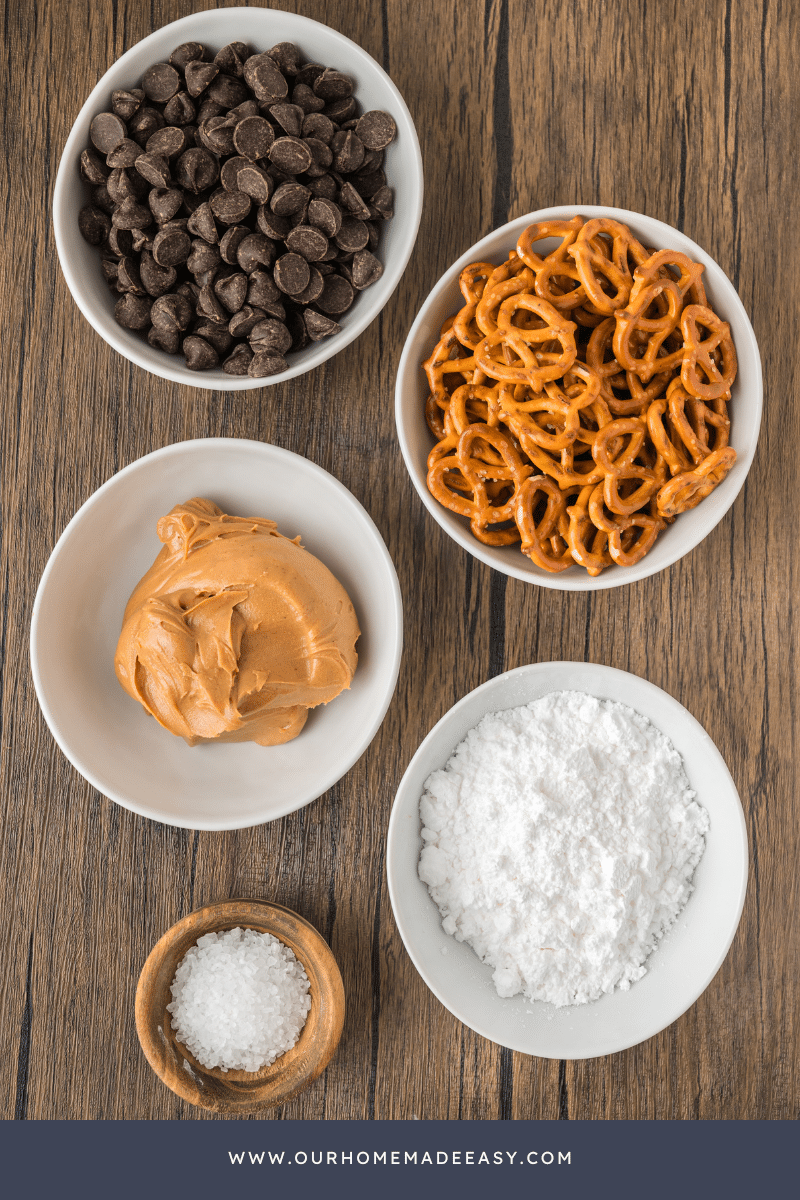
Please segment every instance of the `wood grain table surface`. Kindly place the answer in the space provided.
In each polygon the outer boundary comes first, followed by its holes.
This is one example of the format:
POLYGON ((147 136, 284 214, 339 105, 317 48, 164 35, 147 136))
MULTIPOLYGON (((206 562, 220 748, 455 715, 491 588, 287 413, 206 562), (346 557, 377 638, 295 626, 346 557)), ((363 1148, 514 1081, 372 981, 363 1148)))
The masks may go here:
POLYGON ((59 270, 49 210, 56 170, 69 129, 91 88, 120 54, 155 29, 194 10, 193 0, 10 0, 2 11, 2 358, 2 728, 0 1117, 23 1119, 207 1119, 162 1087, 140 1052, 132 1020, 135 982, 151 946, 180 916, 205 903, 234 896, 271 898, 302 912, 329 940, 343 973, 349 1008, 340 1050, 322 1079, 271 1118, 522 1119, 797 1119, 800 1103, 800 996, 796 665, 800 627, 791 606, 797 583, 798 342, 797 155, 794 122, 800 99, 792 6, 775 0, 595 4, 594 0, 277 0, 276 7, 300 12, 346 33, 382 63, 403 94, 418 127, 427 193, 418 242, 402 282, 381 315, 358 340, 313 373, 273 388, 226 394, 174 385, 135 368, 106 345, 81 317, 59 270), (261 439, 303 454, 337 476, 371 512, 396 563, 406 609, 405 650, 396 694, 379 733, 359 763, 327 794, 294 816, 255 829, 226 833, 182 831, 137 817, 92 790, 58 751, 37 706, 28 661, 28 632, 35 591, 50 551, 75 510, 113 473, 149 451, 185 439, 214 435, 261 439), (392 918, 385 873, 385 838, 395 787, 422 737, 457 699, 502 669, 553 659, 594 661, 632 671, 669 691, 702 723, 721 750, 741 794, 750 842, 750 879, 743 919, 724 965, 697 1003, 665 1032, 626 1052, 591 1061, 549 1062, 501 1049, 462 1026, 428 991, 407 956, 392 918), (565 594, 504 578, 470 557, 437 527, 414 493, 399 452, 393 417, 393 385, 402 345, 419 306, 439 276, 472 242, 512 217, 553 204, 607 204, 647 213, 683 230, 706 249, 731 277, 754 324, 765 371, 765 415, 753 469, 733 508, 703 544, 672 567, 631 587, 565 594))

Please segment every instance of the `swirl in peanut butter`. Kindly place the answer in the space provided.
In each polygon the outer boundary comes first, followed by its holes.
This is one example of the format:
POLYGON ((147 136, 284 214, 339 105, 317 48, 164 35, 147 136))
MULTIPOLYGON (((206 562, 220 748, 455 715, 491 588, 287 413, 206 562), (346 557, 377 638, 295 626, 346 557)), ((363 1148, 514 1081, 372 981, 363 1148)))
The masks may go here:
POLYGON ((158 536, 165 545, 127 603, 114 665, 120 683, 160 724, 189 743, 254 741, 264 746, 288 742, 302 731, 309 709, 328 702, 349 686, 357 663, 355 644, 360 632, 351 600, 330 571, 295 540, 282 537, 273 521, 227 515, 211 501, 196 498, 176 507, 158 522, 158 536))

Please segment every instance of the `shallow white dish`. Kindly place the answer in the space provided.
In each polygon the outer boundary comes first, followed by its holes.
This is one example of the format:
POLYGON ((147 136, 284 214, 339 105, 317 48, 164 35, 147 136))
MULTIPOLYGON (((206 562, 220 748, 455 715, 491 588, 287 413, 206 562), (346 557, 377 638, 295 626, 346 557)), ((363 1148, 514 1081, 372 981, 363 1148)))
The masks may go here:
MULTIPOLYGON (((650 576, 675 562, 701 542, 721 520, 742 488, 755 452, 762 411, 762 378, 760 357, 753 329, 737 292, 724 272, 702 248, 677 230, 654 218, 621 209, 576 204, 539 210, 520 217, 488 235, 465 252, 439 280, 424 303, 408 335, 399 366, 396 385, 396 420, 402 453, 414 485, 425 506, 444 531, 477 559, 510 576, 559 590, 592 590, 619 586, 650 576), (482 260, 501 263, 514 248, 522 231, 531 223, 554 219, 568 219, 578 213, 588 218, 604 216, 626 223, 645 246, 680 250, 705 267, 703 279, 710 302, 717 314, 730 324, 740 367, 731 392, 731 443, 737 452, 737 461, 722 483, 695 509, 685 513, 659 535, 652 549, 633 567, 610 566, 595 578, 578 566, 553 574, 537 566, 516 547, 487 547, 472 536, 467 520, 447 510, 434 499, 426 486, 427 456, 435 443, 425 421, 424 407, 429 391, 421 363, 431 354, 444 320, 464 304, 458 285, 459 273, 470 263, 482 260)), ((552 249, 557 243, 555 239, 541 244, 552 249)))
POLYGON ((363 754, 380 725, 395 689, 402 647, 402 603, 395 569, 378 529, 355 497, 330 474, 298 455, 265 443, 232 439, 207 439, 174 444, 137 460, 106 482, 78 511, 61 536, 44 571, 34 604, 31 635, 32 671, 38 699, 52 734, 71 763, 93 786, 126 808, 169 825, 210 830, 244 828, 274 819, 301 808, 335 784, 363 754), (359 661, 350 690, 311 712, 302 734, 283 746, 261 747, 254 744, 190 746, 164 729, 121 689, 114 672, 114 655, 127 599, 161 548, 155 525, 174 505, 197 495, 210 499, 232 514, 272 518, 286 536, 302 535, 302 545, 323 561, 349 592, 362 630, 357 646, 359 661))
POLYGON ((163 27, 136 44, 111 66, 95 87, 77 117, 61 157, 53 196, 53 220, 58 254, 67 285, 84 316, 105 341, 130 361, 158 376, 195 387, 218 390, 239 390, 271 386, 310 371, 345 348, 374 320, 392 295, 404 271, 416 239, 422 208, 423 178, 421 154, 414 123, 398 89, 372 56, 342 34, 309 18, 271 8, 219 8, 195 13, 163 27), (77 229, 78 214, 88 196, 78 168, 80 154, 89 141, 89 127, 94 116, 109 109, 113 89, 137 87, 147 67, 166 59, 175 47, 187 41, 197 41, 216 51, 237 39, 262 52, 282 41, 293 41, 309 60, 325 63, 351 76, 356 82, 355 94, 364 111, 378 109, 390 112, 397 125, 397 136, 386 152, 385 165, 388 185, 395 190, 395 217, 386 223, 377 253, 385 267, 382 278, 358 296, 352 308, 341 318, 342 332, 290 355, 288 371, 261 379, 231 376, 218 369, 200 372, 187 369, 182 355, 170 355, 153 349, 140 334, 121 328, 114 319, 114 298, 101 275, 99 250, 87 244, 77 229))
POLYGON ((647 1039, 675 1021, 702 994, 722 964, 739 923, 747 887, 748 845, 743 812, 735 786, 721 754, 700 724, 676 700, 646 680, 617 669, 589 663, 553 662, 524 666, 490 680, 460 700, 435 726, 416 752, 399 786, 390 821, 387 854, 388 884, 396 922, 411 959, 433 993, 460 1020, 486 1038, 517 1051, 546 1058, 583 1059, 619 1052, 647 1039), (681 754, 690 783, 711 818, 706 848, 694 877, 695 890, 676 923, 646 962, 647 974, 626 992, 618 991, 590 1004, 559 1008, 523 997, 499 998, 492 981, 492 968, 483 964, 469 946, 444 933, 438 908, 416 872, 421 848, 419 802, 427 775, 444 766, 458 743, 487 713, 520 706, 553 691, 575 690, 623 703, 647 717, 666 735, 681 754))

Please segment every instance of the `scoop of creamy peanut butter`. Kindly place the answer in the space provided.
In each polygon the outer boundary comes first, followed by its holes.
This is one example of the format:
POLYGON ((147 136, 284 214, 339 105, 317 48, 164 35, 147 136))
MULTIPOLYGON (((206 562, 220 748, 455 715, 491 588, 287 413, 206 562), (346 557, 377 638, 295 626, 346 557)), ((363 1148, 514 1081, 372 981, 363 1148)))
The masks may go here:
POLYGON ((290 741, 302 731, 309 709, 328 702, 349 686, 358 660, 354 646, 360 632, 353 606, 342 585, 318 559, 278 532, 274 521, 226 515, 211 501, 196 498, 177 506, 157 523, 158 534, 164 546, 128 601, 115 657, 115 669, 120 683, 160 724, 189 743, 254 741, 264 746, 290 741))

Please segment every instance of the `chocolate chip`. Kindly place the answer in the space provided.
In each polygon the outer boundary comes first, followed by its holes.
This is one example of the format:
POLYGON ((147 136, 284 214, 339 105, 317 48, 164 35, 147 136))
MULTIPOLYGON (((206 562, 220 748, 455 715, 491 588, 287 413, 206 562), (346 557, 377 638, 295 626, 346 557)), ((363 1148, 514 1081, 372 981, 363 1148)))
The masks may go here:
POLYGON ((153 256, 158 264, 166 267, 175 266, 186 261, 191 253, 192 244, 188 234, 179 229, 170 229, 164 228, 155 236, 153 244, 153 256))
POLYGON ((174 126, 183 127, 192 123, 196 115, 196 109, 191 99, 186 92, 180 91, 166 103, 163 114, 168 124, 174 126))
POLYGON ((299 138, 305 114, 303 109, 298 105, 290 103, 279 103, 271 106, 269 110, 271 116, 284 130, 287 134, 299 138))
POLYGON ((158 129, 163 127, 166 123, 161 113, 149 107, 142 107, 133 117, 129 123, 129 133, 138 144, 144 147, 150 136, 158 129))
POLYGON ((376 282, 383 275, 383 266, 377 258, 368 250, 361 250, 354 255, 352 266, 352 278, 353 286, 358 290, 362 290, 376 282))
POLYGON ((308 284, 310 277, 309 265, 301 255, 292 252, 282 255, 275 264, 274 273, 275 282, 280 290, 290 296, 294 296, 303 291, 308 284))
POLYGON ((312 86, 314 93, 328 103, 352 96, 353 82, 351 78, 332 68, 326 68, 315 80, 312 86))
POLYGON ((283 295, 277 287, 267 271, 258 268, 250 274, 246 300, 248 305, 263 310, 265 314, 285 321, 286 312, 283 302, 283 295))
POLYGON ((255 354, 249 364, 247 373, 250 377, 259 378, 281 373, 288 370, 288 364, 283 357, 268 351, 261 351, 255 354))
POLYGON ((339 131, 333 135, 330 145, 333 152, 333 168, 342 174, 348 174, 356 171, 363 161, 365 152, 364 147, 357 135, 350 131, 339 131))
POLYGON ((212 186, 218 177, 219 171, 218 165, 214 157, 205 149, 198 147, 194 147, 184 152, 176 162, 174 170, 176 182, 191 192, 198 193, 212 186))
POLYGON ((270 148, 268 156, 272 164, 285 173, 291 175, 297 175, 306 171, 313 161, 311 153, 305 142, 298 138, 286 136, 277 138, 270 148))
POLYGON ((235 225, 242 221, 249 213, 251 206, 251 199, 242 192, 222 190, 214 195, 209 202, 211 210, 217 220, 226 225, 235 225))
POLYGON ((127 130, 123 121, 115 113, 106 112, 97 115, 91 122, 90 131, 90 137, 93 144, 104 156, 111 152, 127 135, 127 130))
POLYGON ((310 266, 309 281, 306 287, 302 291, 291 298, 297 303, 305 305, 316 301, 322 292, 324 284, 323 276, 315 266, 310 266))
POLYGON ((112 91, 111 106, 115 115, 125 122, 129 121, 139 109, 144 101, 146 95, 142 89, 135 89, 127 90, 119 89, 112 91))
POLYGON ((106 184, 108 192, 115 204, 120 204, 124 200, 128 198, 137 198, 131 183, 128 173, 123 168, 115 168, 110 174, 106 184))
POLYGON ((86 241, 91 245, 101 245, 108 237, 112 228, 112 224, 107 214, 99 208, 92 205, 86 205, 80 211, 78 219, 79 230, 86 241))
POLYGON ((142 153, 142 148, 134 141, 126 137, 107 155, 106 162, 109 168, 130 168, 142 153))
POLYGON ((335 274, 325 276, 323 290, 316 304, 324 313, 336 316, 343 313, 352 305, 354 297, 353 288, 347 280, 335 274))
POLYGON ((350 215, 361 220, 367 220, 370 216, 370 211, 368 206, 350 182, 343 183, 340 192, 339 201, 343 207, 347 209, 350 215))
POLYGON ((155 102, 164 103, 170 99, 178 91, 180 84, 180 77, 176 69, 167 63, 157 63, 149 68, 144 75, 141 82, 142 88, 149 99, 155 102))
POLYGON ((311 87, 317 78, 322 74, 325 69, 324 64, 309 61, 300 66, 296 74, 296 79, 298 83, 311 87))
POLYGON ((125 328, 138 330, 146 328, 150 324, 151 302, 147 299, 127 293, 116 304, 114 314, 116 321, 125 328))
POLYGON ((157 154, 166 159, 175 158, 188 148, 184 130, 176 126, 166 126, 154 132, 148 139, 145 147, 147 154, 157 154))
POLYGON ((210 283, 208 283, 201 288, 197 303, 197 316, 203 318, 222 324, 228 320, 228 314, 218 299, 210 283))
POLYGON ((325 106, 325 101, 315 95, 310 86, 299 81, 293 89, 291 97, 292 103, 298 106, 307 114, 321 111, 325 106))
POLYGON ((116 207, 112 216, 112 223, 122 229, 143 229, 152 223, 152 214, 149 208, 144 208, 134 198, 129 197, 116 207))
POLYGON ((241 226, 231 226, 221 238, 219 244, 220 253, 223 261, 230 265, 237 265, 237 253, 238 247, 241 243, 251 232, 248 228, 241 226))
POLYGON ((188 42, 182 44, 175 49, 170 56, 169 63, 174 67, 180 71, 185 71, 189 63, 203 60, 206 55, 205 47, 201 44, 197 42, 188 42))
POLYGON ((330 143, 336 128, 331 120, 320 112, 311 112, 304 117, 301 129, 302 137, 307 138, 315 138, 326 144, 330 143))
POLYGON ((314 138, 305 138, 304 143, 312 157, 312 164, 306 169, 306 173, 310 178, 323 176, 332 165, 333 155, 331 148, 321 140, 314 138))
POLYGON ((249 50, 245 43, 235 42, 225 46, 216 54, 214 61, 221 71, 238 79, 242 77, 244 63, 249 56, 249 50))
POLYGON ((196 277, 205 276, 216 271, 221 261, 221 256, 218 247, 210 244, 201 238, 196 238, 191 244, 191 251, 186 260, 186 266, 190 273, 196 277))
POLYGON ((197 61, 193 61, 186 65, 185 75, 186 89, 191 98, 196 98, 209 87, 219 74, 219 68, 216 64, 197 61))
POLYGON ((287 318, 287 327, 292 337, 292 351, 298 351, 308 345, 310 340, 303 317, 305 313, 298 310, 293 310, 287 318))
POLYGON ((395 138, 397 130, 396 123, 389 113, 372 109, 359 118, 355 132, 368 150, 382 150, 395 138))
POLYGON ((384 173, 381 169, 365 174, 358 174, 353 177, 353 185, 362 197, 370 198, 386 185, 386 178, 384 173))
POLYGON ((310 201, 308 208, 307 216, 309 223, 319 229, 329 238, 334 238, 341 228, 342 220, 342 213, 340 208, 331 200, 315 198, 310 201))
POLYGON ((204 370, 213 368, 219 364, 219 357, 213 346, 203 338, 195 335, 191 335, 183 340, 182 347, 187 367, 192 370, 204 370))
POLYGON ((201 125, 213 117, 222 115, 224 117, 224 110, 222 106, 206 96, 201 102, 196 115, 196 121, 198 125, 201 125))
MULTIPOLYGON (((141 283, 148 294, 154 297, 158 297, 167 293, 174 287, 177 277, 177 273, 174 267, 163 267, 158 264, 149 251, 143 250, 139 266, 139 276, 141 283)), ((122 259, 123 263, 130 260, 122 259)))
POLYGON ((377 211, 382 219, 392 219, 394 208, 394 196, 391 188, 383 186, 374 193, 371 198, 371 204, 377 211))
POLYGON ((248 99, 250 94, 248 89, 244 83, 230 75, 220 73, 207 88, 207 96, 220 104, 226 109, 232 108, 248 99))
POLYGON ((275 133, 271 124, 263 116, 248 116, 238 122, 234 129, 233 136, 233 144, 239 155, 243 156, 247 159, 253 161, 266 157, 275 139, 275 133))
POLYGON ((339 124, 352 118, 356 115, 358 108, 355 98, 351 96, 334 101, 324 107, 324 114, 334 123, 339 124))
POLYGON ((105 183, 109 173, 108 167, 94 150, 87 148, 82 151, 80 162, 80 172, 83 179, 90 184, 98 185, 105 183))
POLYGON ((271 351, 280 355, 284 354, 291 348, 292 338, 285 324, 277 320, 268 318, 255 325, 249 335, 250 344, 254 352, 271 351))
POLYGON ((111 197, 105 184, 102 184, 92 189, 92 200, 95 206, 110 215, 115 211, 115 203, 111 197))
POLYGON ((322 259, 328 248, 328 239, 320 230, 310 225, 298 225, 285 239, 287 248, 303 256, 307 261, 312 262, 322 259))
POLYGON ((275 103, 284 98, 288 92, 288 85, 278 66, 267 53, 252 55, 244 65, 244 79, 258 100, 265 103, 275 103))
POLYGON ((108 235, 108 243, 112 253, 119 257, 130 255, 133 251, 133 242, 131 230, 123 230, 116 227, 112 226, 108 235))
POLYGON ((120 292, 129 292, 138 296, 144 296, 147 290, 142 284, 138 265, 133 257, 125 256, 118 262, 117 281, 117 287, 120 292))
POLYGON ((263 205, 258 208, 257 219, 257 227, 264 235, 273 240, 278 241, 284 240, 292 228, 289 218, 274 214, 268 206, 263 205))
POLYGON ((188 220, 187 228, 190 233, 204 240, 208 243, 213 244, 218 243, 219 237, 213 214, 208 202, 203 202, 191 215, 188 220))
POLYGON ((385 157, 385 152, 382 150, 377 151, 373 150, 367 150, 362 164, 357 173, 359 176, 378 169, 382 167, 385 157))
POLYGON ((171 220, 180 209, 183 202, 183 194, 178 188, 170 188, 154 187, 149 194, 148 201, 155 218, 159 224, 163 224, 171 220))
POLYGON ((329 174, 311 180, 308 186, 311 193, 314 197, 327 199, 332 201, 336 198, 339 189, 336 180, 329 174))
POLYGON ((132 251, 135 254, 142 253, 145 249, 152 253, 153 241, 153 234, 137 227, 130 231, 132 251))
POLYGON ((307 206, 311 194, 308 188, 296 183, 283 183, 277 188, 270 201, 270 208, 272 212, 280 216, 288 216, 301 210, 307 206))
POLYGON ((304 320, 308 335, 312 341, 318 341, 339 332, 342 328, 339 324, 328 317, 309 308, 304 314, 304 320))
POLYGON ((260 309, 247 305, 232 316, 228 325, 229 331, 233 337, 247 337, 256 324, 265 318, 266 313, 260 309))
POLYGON ((369 236, 368 245, 368 250, 373 250, 378 246, 380 235, 378 225, 374 220, 366 222, 369 236))
POLYGON ((363 249, 368 244, 368 230, 364 221, 351 218, 345 218, 339 231, 334 239, 337 246, 346 253, 353 253, 363 249))
POLYGON ((237 248, 237 261, 244 271, 249 274, 260 266, 270 266, 274 260, 276 252, 275 244, 261 233, 255 233, 247 236, 239 244, 237 248))
POLYGON ((177 354, 180 348, 181 337, 180 332, 160 329, 152 325, 147 334, 147 342, 155 349, 159 349, 171 354, 177 354))
POLYGON ((226 325, 205 319, 200 319, 192 331, 195 335, 202 337, 211 344, 220 356, 227 353, 233 343, 233 339, 226 325))
POLYGON ((296 76, 300 68, 301 57, 298 49, 292 42, 283 42, 277 44, 267 52, 276 63, 284 75, 296 76))
POLYGON ((237 346, 229 357, 225 359, 222 365, 224 373, 234 376, 244 376, 248 374, 248 367, 253 358, 253 354, 249 347, 242 343, 237 346))
POLYGON ((224 307, 231 313, 239 311, 244 305, 248 290, 248 276, 240 271, 225 278, 216 280, 214 287, 215 293, 224 307))
POLYGON ((256 203, 262 205, 267 202, 274 188, 274 182, 268 174, 260 167, 254 163, 239 169, 237 175, 239 191, 247 195, 256 203))

